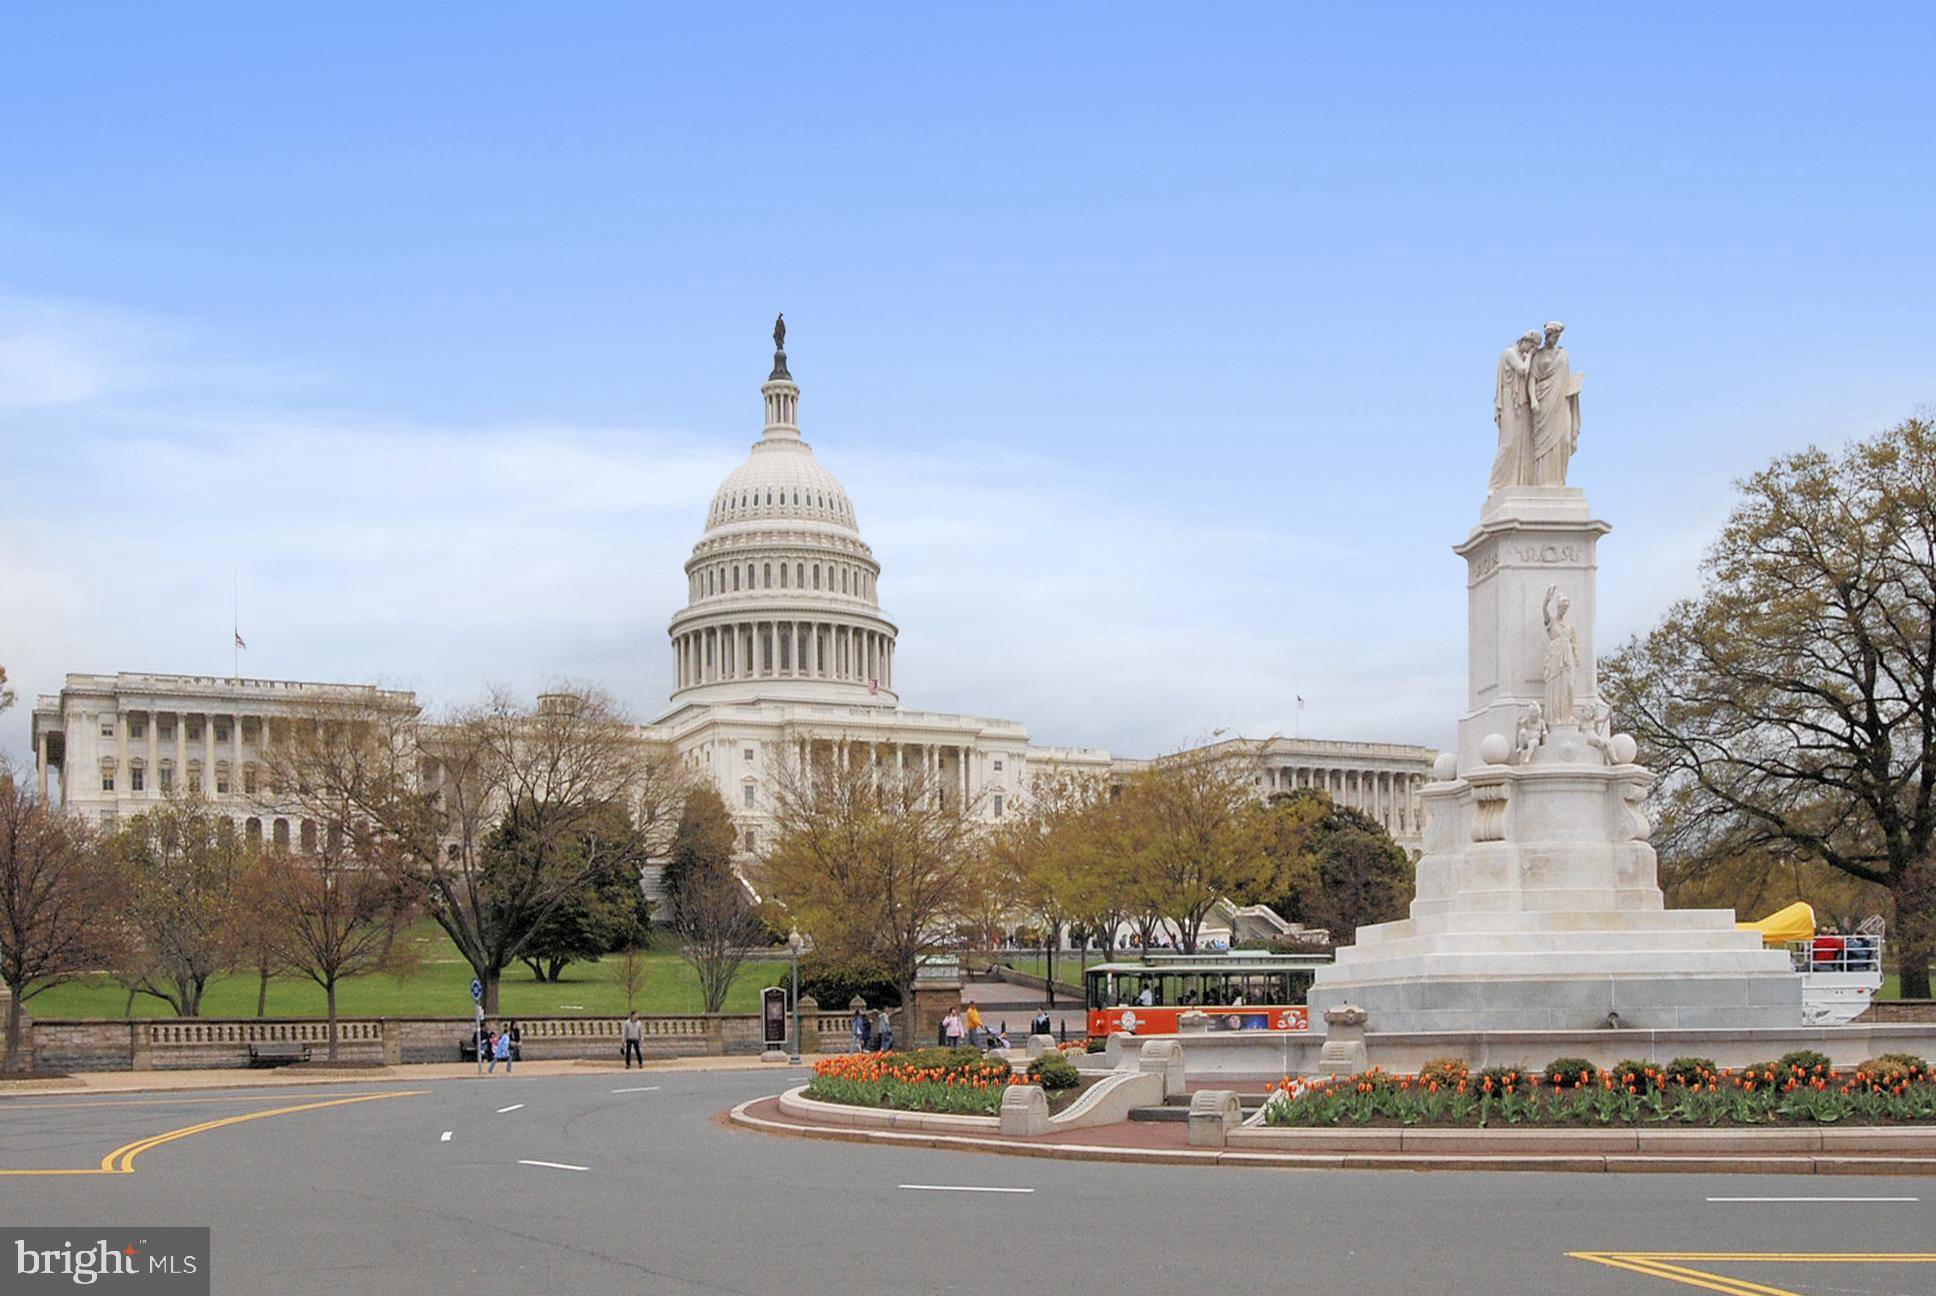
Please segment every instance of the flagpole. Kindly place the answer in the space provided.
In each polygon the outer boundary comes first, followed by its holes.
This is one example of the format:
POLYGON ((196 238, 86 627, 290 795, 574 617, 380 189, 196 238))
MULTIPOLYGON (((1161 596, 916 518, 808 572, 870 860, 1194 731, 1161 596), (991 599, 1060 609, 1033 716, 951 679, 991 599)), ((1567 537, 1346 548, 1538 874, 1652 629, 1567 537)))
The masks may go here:
POLYGON ((239 573, 232 569, 232 640, 233 680, 239 683, 239 655, 240 647, 239 624, 239 573))

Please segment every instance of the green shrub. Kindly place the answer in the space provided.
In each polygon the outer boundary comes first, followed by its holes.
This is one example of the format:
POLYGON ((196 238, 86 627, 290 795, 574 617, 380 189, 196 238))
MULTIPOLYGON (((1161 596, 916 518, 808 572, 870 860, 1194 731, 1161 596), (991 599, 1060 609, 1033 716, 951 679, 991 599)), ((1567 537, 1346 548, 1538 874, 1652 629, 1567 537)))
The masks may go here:
POLYGON ((1082 1080, 1077 1069, 1059 1053, 1049 1053, 1036 1058, 1027 1068, 1027 1077, 1049 1093, 1078 1087, 1082 1080))
POLYGON ((1105 1052, 1107 1047, 1107 1036, 1092 1036, 1085 1039, 1084 1050, 1086 1054, 1097 1054, 1105 1052))
POLYGON ((1718 1076, 1719 1071, 1712 1059, 1691 1055, 1674 1058, 1661 1070, 1663 1082, 1685 1086, 1709 1083, 1712 1078, 1718 1076))
POLYGON ((1798 1070, 1805 1075, 1812 1076, 1817 1074, 1828 1075, 1834 1070, 1828 1056, 1816 1050, 1802 1049, 1785 1054, 1777 1061, 1776 1068, 1782 1079, 1786 1079, 1793 1071, 1798 1070))
POLYGON ((1523 1093, 1532 1088, 1531 1077, 1537 1074, 1522 1065, 1490 1067, 1471 1077, 1470 1090, 1482 1094, 1489 1093, 1494 1097, 1523 1093))
POLYGON ((970 1048, 925 1047, 894 1055, 897 1064, 913 1068, 937 1070, 945 1074, 973 1076, 990 1064, 977 1049, 970 1048))
POLYGON ((1587 1059, 1579 1057, 1562 1057, 1549 1062, 1544 1071, 1544 1081, 1553 1088, 1566 1089, 1592 1085, 1598 1081, 1598 1070, 1587 1059))
POLYGON ((1428 1061, 1421 1068, 1418 1077, 1421 1083, 1427 1085, 1435 1083, 1442 1088, 1456 1088, 1457 1084, 1470 1076, 1470 1067, 1463 1059, 1455 1057, 1443 1057, 1428 1061))
POLYGON ((1637 1094, 1649 1093, 1659 1086, 1660 1069, 1647 1062, 1631 1058, 1620 1060, 1609 1070, 1616 1086, 1623 1089, 1630 1088, 1637 1094))

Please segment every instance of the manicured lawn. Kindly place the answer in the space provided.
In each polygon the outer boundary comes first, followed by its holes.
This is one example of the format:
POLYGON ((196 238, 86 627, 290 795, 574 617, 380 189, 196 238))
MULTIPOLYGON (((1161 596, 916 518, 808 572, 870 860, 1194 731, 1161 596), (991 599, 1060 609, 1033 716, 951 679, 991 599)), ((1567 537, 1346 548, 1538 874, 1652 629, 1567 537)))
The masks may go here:
MULTIPOLYGON (((1077 956, 1072 953, 1066 956, 1058 954, 1055 961, 1055 971, 1058 984, 1078 988, 1081 978, 1077 956)), ((1047 977, 1047 961, 1039 955, 1026 956, 1004 957, 1002 963, 1021 973, 1041 977, 1047 977)), ((1100 955, 1092 952, 1088 958, 1091 966, 1103 961, 1100 955)))
MULTIPOLYGON (((338 1009, 341 1016, 470 1016, 472 970, 435 926, 412 933, 420 951, 418 964, 406 976, 377 975, 355 978, 338 986, 338 1009)), ((627 1011, 624 989, 618 983, 615 957, 596 963, 570 963, 558 984, 539 984, 522 963, 505 969, 500 986, 500 1012, 506 1016, 613 1015, 627 1011)), ((694 971, 661 939, 647 955, 649 971, 636 1005, 643 1014, 699 1012, 702 1002, 694 971)), ((27 1011, 36 1018, 121 1017, 128 1012, 126 989, 103 976, 54 987, 27 1001, 27 1011)), ((210 983, 202 1004, 204 1017, 254 1017, 259 983, 252 972, 219 977, 210 983)), ((268 1016, 321 1017, 327 1013, 322 989, 305 978, 271 979, 267 1005, 268 1016)), ((757 1012, 761 988, 784 981, 789 963, 785 959, 747 963, 724 1004, 727 1012, 757 1012)), ((136 996, 131 1012, 138 1017, 172 1017, 168 1004, 149 996, 136 996)))

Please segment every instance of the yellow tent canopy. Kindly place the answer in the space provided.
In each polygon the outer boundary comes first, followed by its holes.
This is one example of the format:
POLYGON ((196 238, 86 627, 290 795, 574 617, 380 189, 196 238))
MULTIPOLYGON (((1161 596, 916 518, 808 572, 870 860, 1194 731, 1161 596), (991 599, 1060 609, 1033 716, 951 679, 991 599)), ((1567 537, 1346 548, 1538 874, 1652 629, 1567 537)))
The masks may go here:
POLYGON ((1737 928, 1760 931, 1765 945, 1779 945, 1812 940, 1815 930, 1815 914, 1810 904, 1799 901, 1759 920, 1737 923, 1737 928))

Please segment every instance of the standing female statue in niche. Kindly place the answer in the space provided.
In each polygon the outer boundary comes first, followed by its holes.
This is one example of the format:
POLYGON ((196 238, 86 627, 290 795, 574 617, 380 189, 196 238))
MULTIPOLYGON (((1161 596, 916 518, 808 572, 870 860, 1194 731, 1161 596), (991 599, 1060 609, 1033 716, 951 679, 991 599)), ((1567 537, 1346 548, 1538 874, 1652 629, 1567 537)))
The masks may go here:
POLYGON ((1489 491, 1532 484, 1532 452, 1533 418, 1529 387, 1532 358, 1541 341, 1538 330, 1528 330, 1500 356, 1496 371, 1495 420, 1499 433, 1499 443, 1489 482, 1489 491))
POLYGON ((1548 585, 1543 599, 1542 616, 1547 638, 1543 661, 1543 677, 1546 683, 1546 698, 1543 710, 1545 722, 1550 725, 1574 723, 1575 680, 1582 659, 1576 630, 1565 621, 1571 600, 1558 592, 1556 585, 1548 585))

